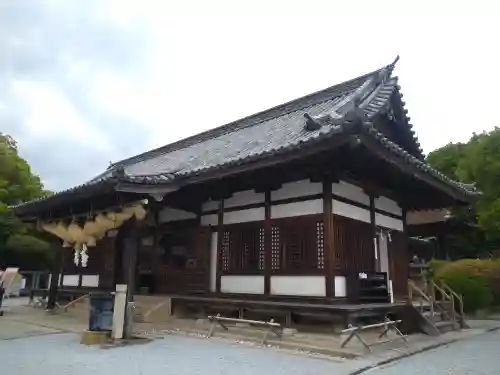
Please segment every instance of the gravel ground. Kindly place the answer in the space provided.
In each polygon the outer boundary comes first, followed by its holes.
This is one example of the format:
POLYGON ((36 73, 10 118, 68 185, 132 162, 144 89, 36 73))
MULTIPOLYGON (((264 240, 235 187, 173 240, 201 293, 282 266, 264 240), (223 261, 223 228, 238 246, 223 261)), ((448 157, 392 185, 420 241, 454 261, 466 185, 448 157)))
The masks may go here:
POLYGON ((231 344, 223 341, 171 336, 145 344, 140 344, 109 349, 102 349, 95 347, 88 347, 78 344, 78 336, 70 334, 55 334, 43 336, 0 341, 0 361, 2 373, 20 375, 46 374, 97 375, 108 375, 114 373, 137 375, 157 373, 190 375, 199 374, 209 375, 214 374, 245 375, 249 374, 296 375, 348 374, 354 365, 353 361, 335 361, 285 353, 270 349, 231 344))
POLYGON ((500 332, 496 331, 458 342, 410 357, 386 366, 371 370, 365 373, 371 375, 452 375, 495 375, 500 374, 500 332))

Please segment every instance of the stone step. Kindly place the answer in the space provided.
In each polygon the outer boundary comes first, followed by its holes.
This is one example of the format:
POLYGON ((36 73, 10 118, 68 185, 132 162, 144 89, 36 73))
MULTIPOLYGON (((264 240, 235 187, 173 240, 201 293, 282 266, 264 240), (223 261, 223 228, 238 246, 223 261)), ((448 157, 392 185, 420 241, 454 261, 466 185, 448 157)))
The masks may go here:
POLYGON ((453 330, 457 329, 457 324, 451 321, 446 320, 444 321, 435 322, 434 324, 438 330, 442 333, 448 332, 453 330))

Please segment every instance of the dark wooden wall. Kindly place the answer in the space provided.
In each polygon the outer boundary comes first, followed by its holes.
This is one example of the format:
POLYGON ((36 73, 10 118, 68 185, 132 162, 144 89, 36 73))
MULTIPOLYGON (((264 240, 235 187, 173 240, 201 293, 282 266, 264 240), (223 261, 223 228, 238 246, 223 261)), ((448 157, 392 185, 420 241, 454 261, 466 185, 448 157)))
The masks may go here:
POLYGON ((345 274, 363 272, 375 272, 375 264, 372 225, 364 222, 340 216, 334 215, 333 222, 333 237, 335 253, 335 269, 338 274, 345 274))
POLYGON ((391 234, 391 240, 388 245, 391 276, 393 284, 393 292, 395 296, 402 297, 407 295, 409 272, 409 260, 410 262, 406 236, 404 232, 392 231, 391 234))

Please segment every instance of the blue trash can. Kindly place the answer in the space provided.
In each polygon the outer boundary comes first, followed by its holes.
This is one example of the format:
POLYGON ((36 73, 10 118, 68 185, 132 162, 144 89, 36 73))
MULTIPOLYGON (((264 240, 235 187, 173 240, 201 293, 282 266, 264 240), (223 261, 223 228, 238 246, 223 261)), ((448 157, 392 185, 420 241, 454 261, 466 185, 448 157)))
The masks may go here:
POLYGON ((112 330, 113 315, 114 305, 114 295, 111 293, 95 293, 90 293, 89 300, 89 331, 111 332, 112 330))

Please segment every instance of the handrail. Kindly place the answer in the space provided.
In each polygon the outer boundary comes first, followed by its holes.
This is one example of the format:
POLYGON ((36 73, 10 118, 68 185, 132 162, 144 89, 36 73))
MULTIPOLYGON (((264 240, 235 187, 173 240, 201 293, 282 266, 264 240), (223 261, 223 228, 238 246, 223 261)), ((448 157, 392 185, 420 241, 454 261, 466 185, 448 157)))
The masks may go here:
POLYGON ((429 302, 430 314, 429 318, 433 323, 435 314, 435 308, 439 311, 441 315, 446 316, 453 321, 454 324, 458 323, 462 329, 468 327, 465 321, 463 297, 453 290, 450 286, 443 282, 438 285, 437 281, 430 279, 427 284, 428 294, 414 283, 416 282, 408 279, 408 294, 409 302, 411 303, 420 301, 420 306, 421 314, 423 311, 423 300, 429 302), (418 293, 418 300, 413 300, 413 294, 414 292, 418 293), (440 301, 436 297, 438 291, 440 295, 440 301), (458 307, 456 304, 455 298, 458 302, 458 307), (444 304, 449 301, 449 305, 444 304))
POLYGON ((411 287, 410 290, 414 290, 424 299, 429 302, 432 302, 431 298, 422 290, 418 287, 417 287, 413 281, 409 280, 407 284, 411 287))
POLYGON ((462 328, 465 326, 464 313, 464 307, 463 296, 454 291, 451 287, 444 282, 442 282, 442 284, 443 288, 447 289, 450 294, 454 297, 453 300, 454 301, 455 297, 458 301, 459 305, 459 312, 460 324, 462 328))
POLYGON ((441 293, 442 297, 446 297, 445 299, 451 300, 452 299, 451 295, 450 295, 441 287, 433 280, 431 280, 431 285, 441 293))
POLYGON ((424 312, 423 301, 424 300, 429 304, 430 310, 430 318, 433 322, 435 313, 434 310, 434 304, 432 298, 430 297, 411 280, 408 280, 409 290, 409 303, 413 303, 413 291, 415 291, 419 294, 420 310, 421 315, 424 312))
MULTIPOLYGON (((457 321, 456 320, 455 302, 453 296, 447 293, 445 289, 441 287, 433 280, 431 282, 434 289, 439 291, 441 295, 442 300, 444 303, 447 299, 448 300, 450 301, 452 306, 451 309, 451 317, 453 322, 457 321)), ((449 312, 444 312, 447 313, 449 312)))
MULTIPOLYGON (((445 302, 447 298, 452 303, 452 307, 453 309, 451 313, 452 315, 453 321, 455 317, 454 314, 455 314, 454 309, 454 299, 448 294, 447 294, 445 290, 439 286, 437 284, 434 280, 430 280, 430 285, 432 289, 433 297, 433 298, 436 303, 435 290, 438 290, 441 294, 442 302, 445 302)), ((440 310, 443 314, 449 314, 449 310, 448 312, 444 307, 437 303, 436 304, 436 305, 440 310)))
POLYGON ((65 312, 67 312, 68 308, 72 306, 78 302, 82 300, 90 295, 90 293, 87 293, 71 301, 67 304, 61 307, 64 311, 65 312))

